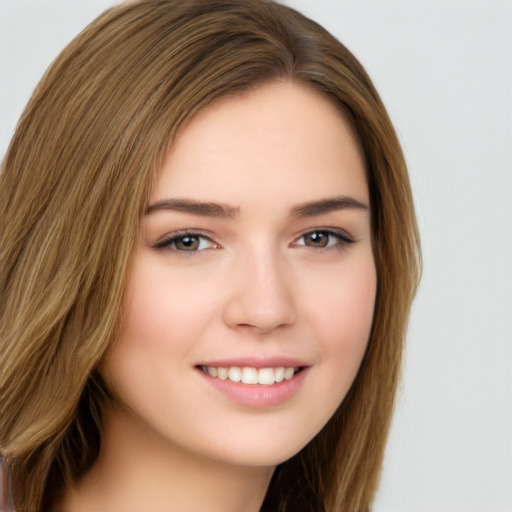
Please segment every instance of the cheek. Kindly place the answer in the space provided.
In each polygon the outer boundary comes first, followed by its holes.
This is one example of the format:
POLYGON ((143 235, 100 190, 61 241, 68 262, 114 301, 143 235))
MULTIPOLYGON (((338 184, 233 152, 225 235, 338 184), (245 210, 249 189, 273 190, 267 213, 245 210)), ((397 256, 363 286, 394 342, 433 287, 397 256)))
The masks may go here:
POLYGON ((211 306, 200 298, 209 294, 197 292, 197 288, 181 276, 174 275, 157 265, 152 258, 141 258, 136 263, 125 301, 124 318, 118 338, 104 362, 102 367, 104 376, 121 400, 125 402, 137 400, 141 403, 148 401, 147 397, 160 395, 159 388, 166 385, 167 381, 186 367, 204 324, 208 322, 211 315, 211 306))
POLYGON ((372 259, 361 263, 340 275, 340 280, 331 280, 322 301, 320 297, 315 298, 315 302, 322 305, 318 308, 317 325, 322 353, 322 363, 325 367, 331 385, 343 395, 349 388, 356 374, 366 349, 371 330, 375 304, 377 281, 374 263, 372 259))
POLYGON ((199 287, 197 280, 187 279, 187 274, 175 272, 166 269, 154 262, 152 258, 141 258, 129 287, 126 299, 125 319, 120 336, 120 344, 144 344, 147 350, 177 351, 188 348, 196 330, 209 321, 212 307, 211 301, 204 300, 210 295, 209 291, 199 287))
POLYGON ((357 374, 367 346, 373 319, 377 280, 373 259, 365 256, 361 258, 354 258, 354 263, 337 270, 332 269, 325 275, 316 275, 317 283, 324 285, 315 287, 315 291, 309 294, 308 301, 303 304, 304 312, 309 303, 309 313, 304 319, 316 344, 318 363, 311 370, 311 386, 305 388, 305 403, 309 404, 309 414, 303 419, 305 428, 312 432, 319 432, 334 414, 347 394, 357 374))
POLYGON ((319 285, 313 288, 309 286, 308 300, 314 309, 314 314, 320 319, 317 323, 325 328, 329 333, 326 338, 333 339, 340 338, 348 341, 353 339, 355 343, 359 343, 362 338, 365 342, 368 337, 373 317, 377 284, 376 272, 373 257, 366 255, 361 258, 354 258, 351 264, 340 270, 331 270, 320 276, 319 285))

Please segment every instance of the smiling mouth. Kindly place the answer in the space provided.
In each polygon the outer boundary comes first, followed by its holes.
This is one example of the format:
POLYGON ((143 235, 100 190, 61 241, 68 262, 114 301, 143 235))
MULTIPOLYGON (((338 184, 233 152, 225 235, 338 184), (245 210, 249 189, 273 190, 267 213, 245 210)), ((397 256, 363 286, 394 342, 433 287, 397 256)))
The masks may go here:
POLYGON ((260 385, 269 386, 291 379, 304 368, 300 367, 269 367, 265 368, 245 367, 239 367, 235 366, 229 367, 218 367, 201 365, 196 367, 209 376, 215 379, 224 380, 250 385, 260 385))

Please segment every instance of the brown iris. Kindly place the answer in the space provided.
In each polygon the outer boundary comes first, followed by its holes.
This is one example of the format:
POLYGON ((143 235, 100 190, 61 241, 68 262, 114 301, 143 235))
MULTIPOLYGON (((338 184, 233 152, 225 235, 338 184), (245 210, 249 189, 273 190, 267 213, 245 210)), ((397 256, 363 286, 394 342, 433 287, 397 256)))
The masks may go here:
POLYGON ((304 245, 311 247, 320 248, 324 248, 328 246, 330 239, 332 235, 326 232, 318 231, 310 233, 303 235, 304 241, 304 245))
POLYGON ((200 242, 200 237, 196 236, 183 236, 176 239, 174 243, 176 250, 183 251, 195 251, 199 248, 200 242))

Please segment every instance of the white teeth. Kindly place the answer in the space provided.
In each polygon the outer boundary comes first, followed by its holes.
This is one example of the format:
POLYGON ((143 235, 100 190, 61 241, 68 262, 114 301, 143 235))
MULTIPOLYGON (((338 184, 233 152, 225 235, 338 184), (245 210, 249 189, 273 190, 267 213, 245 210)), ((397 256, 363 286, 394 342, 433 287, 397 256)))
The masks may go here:
POLYGON ((294 368, 289 368, 289 367, 285 369, 284 374, 284 379, 287 380, 291 379, 294 375, 295 371, 294 372, 294 368))
MULTIPOLYGON (((217 377, 222 380, 227 380, 228 378, 228 369, 226 368, 221 367, 217 368, 217 377)), ((208 369, 210 368, 212 367, 208 367, 208 369)))
POLYGON ((232 367, 228 368, 224 367, 217 367, 203 366, 202 368, 210 377, 239 382, 250 385, 271 385, 293 378, 298 369, 290 367, 263 368, 259 369, 252 367, 232 367))
POLYGON ((279 367, 274 370, 274 376, 275 382, 282 382, 284 379, 284 374, 285 370, 284 367, 279 367))
POLYGON ((228 372, 228 376, 229 380, 236 382, 240 382, 241 380, 241 369, 238 367, 231 367, 228 372))
POLYGON ((270 385, 274 384, 275 380, 274 371, 272 368, 264 368, 259 370, 258 375, 258 384, 263 385, 270 385))
POLYGON ((246 384, 258 384, 258 372, 256 368, 244 367, 242 370, 242 377, 241 381, 246 384))

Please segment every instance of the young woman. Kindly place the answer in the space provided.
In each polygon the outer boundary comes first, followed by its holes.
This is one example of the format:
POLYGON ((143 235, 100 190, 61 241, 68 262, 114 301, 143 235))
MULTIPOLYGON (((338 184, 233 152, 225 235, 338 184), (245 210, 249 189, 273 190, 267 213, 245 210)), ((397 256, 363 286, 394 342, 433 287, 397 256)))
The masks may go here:
POLYGON ((14 500, 18 512, 107 510, 140 511, 369 511, 376 489, 399 376, 405 328, 420 269, 419 242, 405 162, 389 118, 368 76, 354 57, 323 28, 291 9, 265 0, 140 0, 111 9, 98 18, 66 48, 41 81, 23 115, 2 166, 2 350, 0 451, 11 464, 14 500))

